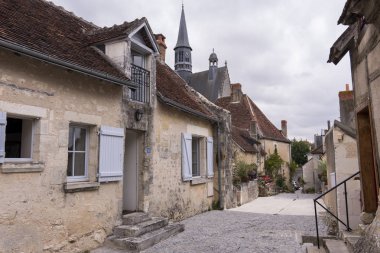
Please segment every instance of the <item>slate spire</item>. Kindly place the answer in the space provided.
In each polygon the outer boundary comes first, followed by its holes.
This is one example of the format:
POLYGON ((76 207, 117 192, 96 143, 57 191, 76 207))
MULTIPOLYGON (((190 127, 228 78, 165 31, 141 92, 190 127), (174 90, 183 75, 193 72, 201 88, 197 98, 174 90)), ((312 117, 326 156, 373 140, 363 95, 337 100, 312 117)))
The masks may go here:
POLYGON ((182 9, 179 29, 177 43, 174 49, 175 53, 175 69, 178 74, 186 81, 189 82, 190 77, 192 73, 192 63, 191 54, 192 48, 190 47, 187 30, 185 15, 184 9, 184 5, 182 3, 182 9))

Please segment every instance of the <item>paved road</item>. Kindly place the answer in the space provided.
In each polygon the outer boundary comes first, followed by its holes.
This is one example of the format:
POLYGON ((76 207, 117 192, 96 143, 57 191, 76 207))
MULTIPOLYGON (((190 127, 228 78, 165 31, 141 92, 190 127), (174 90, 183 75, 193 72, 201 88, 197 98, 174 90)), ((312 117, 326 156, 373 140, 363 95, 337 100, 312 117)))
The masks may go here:
MULTIPOLYGON (((259 198, 247 204, 237 208, 224 211, 212 211, 201 214, 182 221, 185 225, 185 231, 174 237, 168 239, 143 252, 146 253, 209 253, 213 252, 224 253, 236 252, 247 253, 295 253, 302 252, 301 247, 296 237, 300 234, 315 235, 314 210, 312 198, 316 195, 302 194, 298 192, 294 194, 281 194, 271 197, 259 198)), ((321 223, 320 230, 325 232, 325 229, 321 223)))

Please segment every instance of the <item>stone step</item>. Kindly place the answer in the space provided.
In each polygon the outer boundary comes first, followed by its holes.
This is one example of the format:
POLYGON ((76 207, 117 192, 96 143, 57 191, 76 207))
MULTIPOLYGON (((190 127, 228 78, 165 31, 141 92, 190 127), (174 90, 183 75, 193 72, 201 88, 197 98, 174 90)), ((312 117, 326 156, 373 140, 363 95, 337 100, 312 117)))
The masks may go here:
POLYGON ((147 213, 141 212, 134 212, 129 214, 123 215, 123 225, 134 225, 151 219, 147 213))
POLYGON ((361 231, 359 230, 355 230, 353 231, 349 231, 351 232, 346 231, 342 231, 341 233, 341 237, 344 242, 345 242, 348 249, 350 253, 353 253, 354 251, 354 247, 355 245, 359 240, 362 236, 361 231))
POLYGON ((304 252, 309 253, 326 253, 326 250, 322 247, 321 246, 318 250, 318 247, 313 245, 307 245, 306 247, 306 251, 304 252))
POLYGON ((156 244, 161 241, 166 239, 183 231, 184 231, 184 224, 170 224, 166 226, 161 228, 141 235, 136 237, 132 237, 120 238, 113 236, 109 237, 106 241, 106 245, 115 248, 127 250, 134 252, 138 252, 146 249, 156 244))
POLYGON ((349 253, 349 251, 345 243, 341 240, 324 239, 324 243, 327 253, 349 253))
POLYGON ((133 225, 121 225, 114 228, 114 234, 115 236, 120 238, 125 237, 135 237, 163 227, 167 225, 168 223, 168 218, 154 217, 149 220, 133 225))

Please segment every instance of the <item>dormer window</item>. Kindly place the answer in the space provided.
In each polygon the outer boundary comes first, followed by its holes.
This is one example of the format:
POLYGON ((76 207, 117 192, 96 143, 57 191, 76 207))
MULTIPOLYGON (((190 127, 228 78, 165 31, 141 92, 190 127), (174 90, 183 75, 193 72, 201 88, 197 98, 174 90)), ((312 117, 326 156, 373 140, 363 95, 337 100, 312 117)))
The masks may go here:
POLYGON ((131 73, 131 79, 133 83, 137 84, 137 88, 135 90, 131 90, 130 94, 130 98, 133 100, 145 103, 149 103, 150 95, 150 72, 146 69, 147 61, 147 56, 141 53, 136 51, 132 51, 131 54, 132 58, 131 73))

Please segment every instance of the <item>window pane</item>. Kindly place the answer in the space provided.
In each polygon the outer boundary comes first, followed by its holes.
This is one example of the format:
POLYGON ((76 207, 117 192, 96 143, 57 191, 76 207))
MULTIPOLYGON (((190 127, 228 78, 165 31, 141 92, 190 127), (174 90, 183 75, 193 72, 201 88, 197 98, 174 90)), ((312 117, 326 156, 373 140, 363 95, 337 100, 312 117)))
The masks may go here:
POLYGON ((75 128, 71 127, 69 129, 69 138, 68 142, 69 140, 68 146, 68 150, 71 151, 73 150, 73 147, 74 143, 73 145, 74 136, 73 138, 74 133, 74 129, 75 128))
POLYGON ((74 160, 74 175, 72 176, 85 176, 85 153, 75 153, 74 160))
POLYGON ((193 176, 198 176, 200 175, 199 170, 199 139, 193 137, 192 142, 192 172, 193 176))
POLYGON ((86 145, 86 129, 77 127, 74 131, 75 145, 75 151, 85 151, 86 145))
POLYGON ((141 55, 133 55, 133 64, 140 67, 144 67, 144 65, 143 56, 141 55))
POLYGON ((5 157, 8 158, 21 158, 21 150, 22 128, 22 120, 20 119, 11 118, 7 118, 6 132, 5 145, 5 157))
POLYGON ((67 172, 67 176, 73 176, 73 168, 72 164, 73 160, 73 153, 68 153, 68 161, 67 172))

